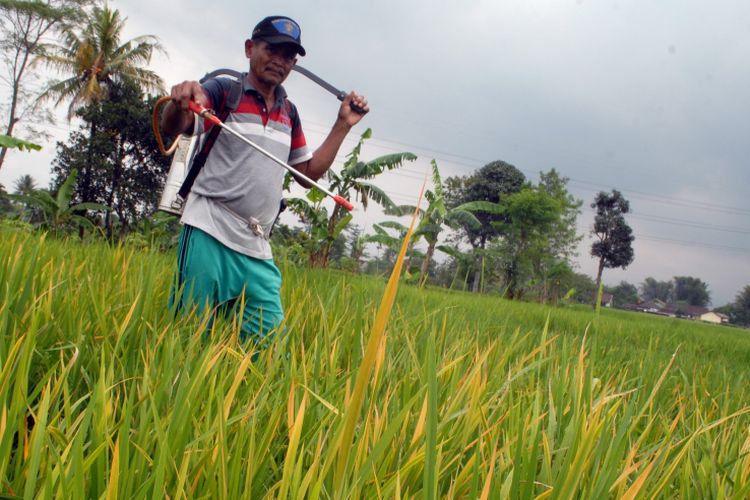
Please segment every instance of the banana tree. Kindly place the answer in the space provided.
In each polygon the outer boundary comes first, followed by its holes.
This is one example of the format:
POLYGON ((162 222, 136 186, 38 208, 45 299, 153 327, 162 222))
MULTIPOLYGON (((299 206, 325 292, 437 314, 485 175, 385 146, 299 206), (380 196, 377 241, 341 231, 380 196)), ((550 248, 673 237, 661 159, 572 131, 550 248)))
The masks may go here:
POLYGON ((431 162, 432 170, 433 190, 429 190, 424 194, 429 204, 414 234, 424 238, 428 245, 420 270, 420 285, 424 285, 428 276, 428 272, 440 235, 445 225, 453 228, 463 225, 474 227, 478 227, 481 222, 469 211, 458 207, 451 209, 447 209, 444 190, 439 170, 434 158, 431 162))
MULTIPOLYGON (((420 267, 420 286, 424 285, 428 276, 429 267, 431 263, 436 249, 441 249, 437 245, 440 236, 445 226, 456 228, 460 226, 478 227, 482 224, 472 212, 461 207, 447 208, 444 188, 437 163, 433 158, 431 162, 433 189, 425 191, 425 198, 428 202, 428 208, 420 211, 420 221, 413 235, 414 242, 420 237, 425 240, 428 245, 420 267)), ((386 211, 387 214, 400 216, 411 214, 416 208, 412 206, 399 206, 394 210, 386 211)))
POLYGON ((36 144, 3 134, 0 134, 0 148, 5 149, 17 149, 23 151, 41 150, 43 148, 41 146, 36 144))
MULTIPOLYGON (((408 152, 397 153, 381 156, 368 162, 360 161, 361 150, 365 140, 370 138, 372 133, 369 127, 361 136, 356 146, 348 155, 341 172, 328 171, 329 190, 347 199, 356 198, 365 211, 370 200, 388 209, 396 206, 387 194, 381 189, 368 181, 383 173, 403 166, 405 162, 416 160, 416 156, 408 152)), ((307 199, 297 198, 290 200, 290 208, 308 225, 311 236, 317 243, 310 253, 310 263, 317 267, 327 267, 331 248, 336 238, 351 221, 352 216, 337 203, 330 214, 322 204, 324 196, 314 188, 307 193, 307 199)))
POLYGON ((85 213, 86 210, 106 211, 109 207, 96 203, 83 203, 70 205, 78 172, 75 168, 62 184, 54 197, 47 190, 37 190, 27 195, 12 195, 13 199, 38 207, 42 211, 44 222, 40 225, 45 229, 49 230, 57 235, 62 233, 67 228, 73 226, 82 226, 93 228, 94 224, 80 213, 85 213))
MULTIPOLYGON (((363 238, 366 243, 375 243, 380 247, 385 247, 385 253, 382 260, 387 261, 395 260, 398 251, 408 230, 408 227, 396 221, 385 221, 373 225, 374 234, 367 235, 363 238), (396 231, 395 235, 390 234, 386 229, 390 229, 396 231)), ((407 281, 415 276, 411 262, 423 258, 423 254, 410 245, 407 251, 408 260, 406 265, 405 274, 405 278, 407 281)))

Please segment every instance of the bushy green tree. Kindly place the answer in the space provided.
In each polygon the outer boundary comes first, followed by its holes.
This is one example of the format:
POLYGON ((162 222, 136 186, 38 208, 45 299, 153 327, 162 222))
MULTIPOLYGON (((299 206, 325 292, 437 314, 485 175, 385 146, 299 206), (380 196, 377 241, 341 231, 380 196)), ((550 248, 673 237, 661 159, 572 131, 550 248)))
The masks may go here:
POLYGON ((461 224, 462 233, 474 251, 474 263, 472 291, 479 292, 485 252, 488 243, 506 233, 509 221, 508 217, 495 207, 508 196, 521 190, 525 182, 525 176, 514 166, 503 161, 494 161, 484 166, 472 175, 461 177, 453 177, 446 180, 446 193, 447 205, 450 209, 459 207, 466 210, 471 210, 480 222, 479 227, 469 223, 461 224))
POLYGON ((508 221, 501 247, 504 255, 503 264, 504 270, 505 296, 510 299, 519 298, 523 295, 525 283, 533 278, 535 264, 538 265, 550 255, 549 236, 554 223, 559 220, 562 209, 558 201, 542 190, 527 187, 516 193, 509 195, 501 204, 508 221))
MULTIPOLYGON (((163 50, 157 38, 152 35, 143 35, 123 42, 122 38, 125 28, 125 20, 117 9, 111 9, 106 2, 103 6, 95 5, 77 23, 67 26, 63 33, 62 41, 49 47, 44 55, 44 61, 52 68, 64 75, 62 79, 54 82, 42 93, 42 98, 54 100, 56 106, 68 102, 68 119, 80 111, 92 110, 108 99, 114 90, 134 85, 142 92, 153 91, 164 93, 164 87, 161 78, 154 72, 146 68, 154 52, 163 50)), ((75 164, 81 174, 77 190, 88 202, 92 199, 95 188, 92 184, 96 177, 94 164, 101 152, 97 151, 102 132, 108 128, 99 123, 100 114, 94 113, 87 119, 89 149, 86 153, 85 162, 75 164)), ((107 219, 107 235, 112 236, 111 214, 107 219)), ((111 182, 116 183, 123 179, 116 179, 117 174, 113 172, 111 182)), ((136 205, 130 205, 129 213, 137 210, 136 205)), ((79 136, 78 145, 83 140, 79 136)), ((114 204, 114 197, 109 203, 114 204)))
POLYGON ((734 323, 746 326, 750 326, 750 285, 746 285, 737 295, 733 307, 732 319, 734 323))
POLYGON ((648 277, 639 285, 640 294, 641 298, 646 301, 659 300, 665 302, 672 302, 674 298, 674 283, 671 281, 659 281, 652 277, 648 277))
POLYGON ((677 276, 673 278, 674 286, 674 294, 676 302, 683 302, 695 306, 706 307, 710 302, 710 293, 708 289, 708 284, 704 282, 699 278, 686 276, 677 276))
POLYGON ((169 164, 169 159, 159 153, 150 126, 153 99, 145 99, 136 85, 125 80, 112 86, 108 99, 90 105, 78 111, 83 122, 78 131, 72 133, 67 141, 58 143, 56 157, 53 163, 53 187, 58 186, 74 168, 81 173, 74 192, 74 202, 95 202, 106 206, 110 209, 105 218, 105 230, 108 237, 113 237, 113 216, 117 217, 122 235, 129 227, 155 211, 169 164), (90 134, 92 123, 96 123, 94 136, 90 134))
POLYGON ((621 281, 619 284, 613 287, 605 287, 605 291, 613 295, 613 305, 616 307, 621 307, 626 304, 635 304, 638 299, 638 288, 634 285, 626 281, 621 281))
POLYGON ((519 298, 530 292, 535 299, 544 302, 553 298, 548 296, 551 286, 550 281, 563 262, 567 262, 575 252, 575 247, 580 239, 576 232, 576 220, 581 202, 568 193, 566 187, 567 179, 560 177, 554 169, 547 173, 542 172, 539 184, 525 183, 519 191, 507 194, 497 203, 482 200, 465 203, 456 207, 477 214, 492 215, 497 218, 490 223, 502 229, 486 249, 475 248, 473 253, 481 255, 481 272, 484 280, 498 280, 502 293, 509 298, 519 298), (501 269, 502 273, 497 273, 497 267, 501 269))

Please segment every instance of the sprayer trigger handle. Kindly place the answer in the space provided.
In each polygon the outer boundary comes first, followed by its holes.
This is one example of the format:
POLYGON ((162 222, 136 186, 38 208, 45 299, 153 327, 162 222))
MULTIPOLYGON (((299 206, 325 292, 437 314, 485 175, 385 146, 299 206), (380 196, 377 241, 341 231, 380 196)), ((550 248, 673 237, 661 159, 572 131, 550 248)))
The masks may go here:
POLYGON ((221 121, 209 110, 194 101, 190 101, 188 105, 190 110, 195 113, 204 118, 207 119, 217 125, 221 125, 221 121))

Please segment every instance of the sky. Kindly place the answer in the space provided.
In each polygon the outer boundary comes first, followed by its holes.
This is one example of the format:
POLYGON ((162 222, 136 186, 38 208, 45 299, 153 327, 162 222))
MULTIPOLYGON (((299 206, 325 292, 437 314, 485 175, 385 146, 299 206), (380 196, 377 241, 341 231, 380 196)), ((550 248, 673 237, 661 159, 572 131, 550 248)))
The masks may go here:
MULTIPOLYGON (((589 255, 593 212, 589 207, 597 192, 618 189, 629 200, 632 212, 626 218, 635 233, 635 261, 625 269, 605 269, 603 281, 613 286, 622 280, 638 285, 648 276, 664 282, 676 276, 696 276, 708 284, 715 307, 731 301, 750 280, 750 64, 750 3, 745 0, 619 0, 486 0, 455 2, 395 0, 372 2, 218 0, 210 3, 191 0, 116 0, 109 3, 127 17, 126 39, 145 34, 157 35, 169 56, 157 55, 151 65, 169 86, 221 67, 247 70, 243 44, 254 26, 265 15, 287 15, 300 22, 306 54, 299 63, 341 89, 358 91, 368 97, 372 110, 351 133, 341 149, 336 169, 368 126, 374 131, 361 158, 403 151, 415 152, 420 159, 376 181, 397 203, 414 204, 431 159, 436 159, 442 176, 468 175, 490 161, 503 160, 515 166, 536 183, 540 172, 554 168, 569 180, 569 191, 584 202, 578 225, 583 238, 576 261, 580 272, 595 276, 597 262, 589 255)), ((304 77, 293 73, 284 84, 300 112, 308 142, 314 147, 322 141, 336 116, 338 100, 304 77)), ((0 182, 10 189, 19 175, 29 173, 45 186, 49 181, 49 165, 54 154, 54 139, 39 153, 13 153, 0 172, 0 182)), ((354 223, 365 227, 384 218, 377 210, 356 208, 354 223)), ((51 131, 60 141, 74 125, 62 120, 51 131)))

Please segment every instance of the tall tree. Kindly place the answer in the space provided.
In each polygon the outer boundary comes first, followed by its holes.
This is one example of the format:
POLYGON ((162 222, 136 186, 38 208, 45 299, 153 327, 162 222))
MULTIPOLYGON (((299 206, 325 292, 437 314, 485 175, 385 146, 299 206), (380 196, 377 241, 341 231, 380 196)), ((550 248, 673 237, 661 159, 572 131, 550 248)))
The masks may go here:
POLYGON ((502 247, 504 251, 505 294, 508 299, 520 298, 523 294, 522 286, 525 280, 533 274, 535 265, 551 255, 549 242, 551 231, 562 215, 562 208, 559 202, 543 190, 529 186, 520 191, 510 195, 501 203, 504 213, 509 219, 506 236, 502 241, 502 247))
POLYGON ((583 201, 574 197, 567 189, 568 178, 560 176, 554 168, 547 172, 540 172, 540 179, 537 190, 555 200, 559 208, 558 214, 551 223, 543 239, 539 240, 541 244, 536 245, 537 252, 532 256, 532 262, 534 279, 540 288, 538 295, 540 302, 545 302, 549 299, 555 300, 554 295, 547 297, 552 290, 560 269, 564 268, 563 263, 569 264, 573 257, 577 256, 577 247, 584 235, 577 233, 577 220, 583 201))
POLYGON ((551 225, 551 229, 548 236, 550 253, 560 259, 568 259, 575 256, 578 243, 582 240, 583 236, 577 233, 577 217, 581 212, 582 200, 576 198, 567 190, 568 178, 561 176, 554 168, 547 172, 540 172, 540 181, 537 188, 558 202, 560 209, 560 215, 551 225))
MULTIPOLYGON (((3 74, 0 79, 8 89, 8 101, 2 105, 5 122, 5 135, 12 136, 18 124, 26 123, 27 132, 38 137, 40 132, 34 129, 33 125, 47 118, 47 114, 40 111, 37 105, 39 76, 34 67, 37 58, 45 53, 46 41, 82 16, 81 6, 86 4, 81 0, 38 0, 32 1, 0 0, 0 57, 3 67, 3 74)), ((8 148, 4 144, 0 148, 0 170, 4 163, 8 148)))
MULTIPOLYGON (((613 268, 620 267, 624 269, 635 259, 632 244, 634 237, 631 229, 625 220, 624 215, 629 212, 629 203, 618 190, 613 190, 610 194, 603 192, 599 192, 591 206, 596 212, 592 234, 598 239, 592 244, 591 255, 599 259, 596 283, 597 294, 601 284, 601 278, 604 268, 613 268)), ((598 302, 595 297, 594 303, 598 302)))
POLYGON ((676 301, 680 302, 684 302, 690 305, 705 307, 710 303, 710 293, 708 289, 708 284, 698 278, 686 276, 677 276, 673 278, 674 284, 674 292, 676 301))
POLYGON ((659 300, 663 302, 672 302, 674 297, 674 283, 671 281, 659 281, 652 277, 647 277, 639 286, 641 296, 645 301, 659 300))
POLYGON ((89 201, 99 203, 109 208, 105 215, 105 229, 109 238, 113 236, 113 215, 120 221, 120 233, 125 232, 133 223, 154 211, 158 202, 159 192, 168 168, 169 159, 159 154, 150 126, 150 122, 153 99, 144 99, 139 88, 133 83, 124 80, 112 85, 108 99, 88 106, 79 110, 82 121, 79 131, 73 132, 65 143, 58 143, 58 153, 53 164, 54 181, 53 186, 59 185, 73 170, 88 165, 88 179, 80 179, 76 185, 73 200, 77 203, 89 201), (99 124, 92 139, 88 133, 91 121, 99 124))
MULTIPOLYGON (((488 242, 506 233, 509 219, 500 212, 491 208, 507 196, 521 190, 525 181, 525 177, 514 165, 501 161, 494 161, 486 165, 470 176, 449 178, 446 182, 446 194, 449 208, 455 208, 469 203, 488 202, 487 210, 472 211, 480 223, 479 227, 475 227, 469 224, 462 224, 462 232, 472 247, 476 256, 472 292, 479 292, 484 252, 488 242)), ((480 206, 474 205, 475 209, 480 206)))

